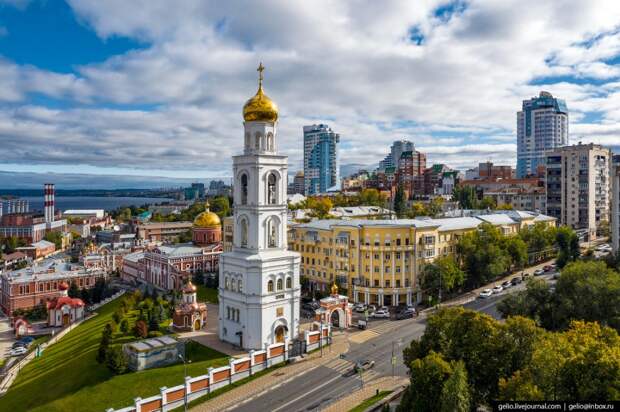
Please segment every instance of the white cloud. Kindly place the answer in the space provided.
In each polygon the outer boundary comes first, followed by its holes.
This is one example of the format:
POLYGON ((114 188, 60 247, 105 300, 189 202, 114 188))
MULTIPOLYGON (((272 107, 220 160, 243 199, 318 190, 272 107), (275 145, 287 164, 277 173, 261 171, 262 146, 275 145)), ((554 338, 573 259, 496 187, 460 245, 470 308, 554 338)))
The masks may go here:
POLYGON ((292 168, 301 166, 301 125, 325 121, 343 136, 341 162, 369 164, 382 159, 392 139, 408 137, 429 153, 431 161, 454 162, 453 166, 472 165, 487 157, 513 164, 516 150, 510 139, 521 102, 544 89, 567 101, 571 113, 571 131, 579 131, 589 112, 598 113, 605 123, 620 120, 619 69, 607 61, 620 53, 618 23, 619 1, 582 2, 498 1, 487 0, 471 1, 464 10, 447 20, 434 17, 433 10, 446 1, 335 2, 331 1, 297 2, 272 0, 257 2, 184 1, 183 6, 171 7, 169 1, 71 0, 70 4, 81 22, 92 28, 102 39, 125 35, 148 43, 149 47, 110 58, 106 62, 78 67, 76 74, 57 74, 0 60, 0 101, 12 103, 0 112, 0 135, 13 159, 20 155, 32 162, 65 162, 71 159, 95 165, 219 170, 230 167, 230 156, 241 148, 241 105, 256 89, 255 67, 260 59, 266 64, 266 90, 281 106, 280 147, 291 156, 292 168), (30 106, 27 98, 32 91, 77 103, 81 108, 51 110, 30 106), (531 79, 551 76, 600 79, 608 84, 562 81, 532 87, 531 79), (154 112, 101 109, 101 105, 156 105, 154 112), (415 26, 426 37, 419 47, 407 37, 415 26), (18 143, 22 138, 37 144, 28 154, 18 143))

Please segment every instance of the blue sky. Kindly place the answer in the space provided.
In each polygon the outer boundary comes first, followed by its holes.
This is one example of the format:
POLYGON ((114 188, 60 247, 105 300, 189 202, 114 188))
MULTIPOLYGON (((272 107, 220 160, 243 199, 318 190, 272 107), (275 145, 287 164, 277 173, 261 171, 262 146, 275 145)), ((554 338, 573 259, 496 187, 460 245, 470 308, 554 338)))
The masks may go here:
POLYGON ((256 66, 260 60, 266 65, 265 90, 280 105, 278 148, 289 156, 292 171, 302 166, 301 128, 306 124, 325 122, 342 135, 341 162, 373 165, 384 157, 392 140, 407 138, 428 154, 429 161, 467 169, 483 159, 512 165, 516 162, 515 121, 521 102, 545 90, 566 101, 570 111, 570 139, 620 146, 620 6, 617 1, 584 2, 580 1, 551 2, 506 0, 436 1, 343 2, 266 0, 258 2, 188 0, 174 7, 164 0, 123 1, 119 0, 0 0, 0 148, 0 171, 73 173, 200 178, 228 176, 232 157, 242 149, 241 106, 256 91, 256 66))

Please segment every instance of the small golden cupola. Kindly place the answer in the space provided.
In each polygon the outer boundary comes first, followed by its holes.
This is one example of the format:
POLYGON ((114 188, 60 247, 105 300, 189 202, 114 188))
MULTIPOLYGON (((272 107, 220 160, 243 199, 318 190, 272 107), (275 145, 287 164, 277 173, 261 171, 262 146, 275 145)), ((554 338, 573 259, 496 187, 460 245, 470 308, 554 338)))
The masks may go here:
POLYGON ((278 108, 275 102, 268 97, 264 92, 262 87, 264 66, 260 63, 257 70, 259 73, 259 85, 258 90, 255 95, 246 102, 243 108, 243 117, 246 122, 258 121, 263 122, 276 122, 278 118, 278 108))
POLYGON ((209 210, 209 203, 206 203, 206 210, 198 215, 193 222, 193 226, 199 228, 213 228, 221 226, 221 222, 219 216, 209 210))
POLYGON ((335 296, 339 294, 338 291, 338 287, 335 282, 334 282, 332 286, 331 287, 331 295, 333 295, 335 296))

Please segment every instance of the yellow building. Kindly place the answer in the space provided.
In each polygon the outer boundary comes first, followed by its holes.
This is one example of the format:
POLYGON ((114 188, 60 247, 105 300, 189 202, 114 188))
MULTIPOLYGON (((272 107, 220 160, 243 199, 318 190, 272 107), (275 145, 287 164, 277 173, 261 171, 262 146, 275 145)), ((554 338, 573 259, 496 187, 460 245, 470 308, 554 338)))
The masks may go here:
POLYGON ((459 237, 465 233, 474 230, 485 221, 499 227, 505 235, 516 234, 523 228, 541 222, 555 226, 555 218, 530 212, 507 211, 484 215, 436 219, 366 220, 326 220, 294 225, 289 231, 289 248, 301 254, 301 275, 308 278, 313 289, 326 290, 335 282, 347 291, 349 298, 356 302, 383 306, 411 304, 421 301, 421 293, 418 282, 418 275, 424 265, 433 261, 436 257, 453 254, 459 237))

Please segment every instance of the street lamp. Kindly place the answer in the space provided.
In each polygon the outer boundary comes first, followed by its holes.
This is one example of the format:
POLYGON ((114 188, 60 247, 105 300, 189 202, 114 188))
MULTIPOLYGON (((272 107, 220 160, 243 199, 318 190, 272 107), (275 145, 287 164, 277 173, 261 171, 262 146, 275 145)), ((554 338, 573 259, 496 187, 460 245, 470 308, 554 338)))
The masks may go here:
POLYGON ((185 357, 183 355, 179 354, 178 356, 182 361, 184 365, 184 383, 185 387, 184 392, 184 411, 187 412, 188 399, 187 396, 187 386, 186 382, 187 378, 187 363, 191 363, 191 361, 186 361, 185 357))

